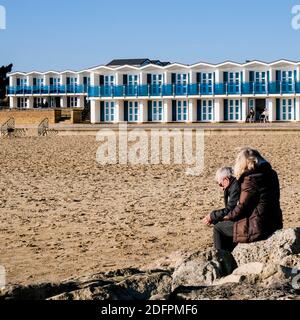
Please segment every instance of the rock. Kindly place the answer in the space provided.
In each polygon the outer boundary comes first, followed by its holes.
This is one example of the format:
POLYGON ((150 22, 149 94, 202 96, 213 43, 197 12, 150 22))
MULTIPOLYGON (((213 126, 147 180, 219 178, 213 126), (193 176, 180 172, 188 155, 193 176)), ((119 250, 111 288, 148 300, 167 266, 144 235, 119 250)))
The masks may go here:
POLYGON ((244 279, 245 281, 245 276, 241 275, 236 275, 232 274, 218 280, 213 284, 218 286, 230 283, 241 283, 244 279))
POLYGON ((253 285, 246 283, 231 283, 217 286, 211 286, 200 288, 190 290, 189 288, 182 288, 177 292, 175 297, 172 298, 175 300, 296 300, 300 298, 293 289, 287 286, 268 288, 261 287, 260 285, 253 285))
POLYGON ((210 250, 206 252, 198 252, 191 255, 181 264, 176 268, 173 274, 173 281, 172 286, 173 290, 178 287, 183 286, 203 286, 212 285, 216 279, 229 275, 233 271, 236 266, 235 262, 232 256, 229 252, 223 251, 210 250))
POLYGON ((178 250, 180 251, 173 252, 167 256, 163 257, 144 267, 143 270, 164 270, 173 271, 187 259, 191 254, 192 253, 187 251, 181 250, 182 251, 178 250))
MULTIPOLYGON (((159 296, 159 297, 168 296, 171 292, 171 287, 172 279, 169 273, 163 272, 156 272, 152 273, 139 273, 128 277, 120 282, 97 287, 96 282, 92 285, 89 284, 88 287, 83 288, 69 292, 64 293, 50 298, 47 300, 148 300, 152 297, 159 296)), ((123 272, 113 272, 108 275, 113 276, 117 279, 116 276, 124 275, 123 272)))
POLYGON ((292 268, 299 269, 300 272, 300 254, 296 255, 291 255, 286 257, 281 260, 280 264, 283 266, 289 267, 292 268))
POLYGON ((252 262, 269 263, 276 263, 280 264, 281 261, 288 256, 300 253, 300 228, 295 229, 290 229, 277 231, 274 235, 265 241, 262 241, 249 244, 239 244, 234 250, 232 254, 238 266, 252 262))
POLYGON ((273 264, 268 264, 264 269, 259 279, 259 281, 263 286, 267 287, 271 287, 281 285, 286 285, 291 286, 292 284, 293 278, 297 276, 297 269, 287 267, 279 265, 273 264))
POLYGON ((152 298, 151 296, 149 300, 156 301, 164 301, 169 300, 170 296, 171 295, 165 294, 167 295, 158 294, 157 295, 153 295, 152 298))
POLYGON ((126 290, 131 297, 135 300, 148 300, 151 296, 158 295, 163 295, 170 294, 171 292, 172 278, 170 274, 166 272, 154 272, 156 273, 136 275, 129 278, 118 284, 117 287, 126 290))
POLYGON ((264 267, 264 264, 259 262, 250 262, 252 263, 245 264, 234 270, 232 274, 235 275, 244 275, 259 274, 263 271, 264 267))

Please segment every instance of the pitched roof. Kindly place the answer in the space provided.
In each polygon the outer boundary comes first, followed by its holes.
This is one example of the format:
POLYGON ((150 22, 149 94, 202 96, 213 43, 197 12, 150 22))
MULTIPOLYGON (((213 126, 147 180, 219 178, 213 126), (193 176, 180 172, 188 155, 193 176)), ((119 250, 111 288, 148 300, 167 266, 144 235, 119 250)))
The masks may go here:
POLYGON ((126 65, 135 66, 139 67, 144 66, 149 64, 153 64, 163 66, 170 64, 170 62, 162 62, 159 60, 151 60, 147 58, 141 58, 137 59, 116 59, 107 64, 107 66, 114 67, 126 65))
POLYGON ((150 60, 146 58, 141 58, 143 59, 118 59, 112 60, 109 64, 108 62, 107 66, 117 66, 126 65, 139 66, 143 65, 148 62, 149 64, 150 62, 150 60))

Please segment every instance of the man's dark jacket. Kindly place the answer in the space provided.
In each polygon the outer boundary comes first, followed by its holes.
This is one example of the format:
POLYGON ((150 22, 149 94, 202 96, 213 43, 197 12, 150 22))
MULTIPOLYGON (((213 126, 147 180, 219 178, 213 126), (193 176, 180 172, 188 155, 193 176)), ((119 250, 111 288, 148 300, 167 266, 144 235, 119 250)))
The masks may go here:
POLYGON ((229 186, 224 192, 224 196, 225 208, 220 210, 213 211, 210 216, 213 224, 217 224, 218 222, 222 221, 224 217, 230 213, 237 206, 240 196, 240 185, 238 181, 234 178, 232 176, 231 181, 229 186))

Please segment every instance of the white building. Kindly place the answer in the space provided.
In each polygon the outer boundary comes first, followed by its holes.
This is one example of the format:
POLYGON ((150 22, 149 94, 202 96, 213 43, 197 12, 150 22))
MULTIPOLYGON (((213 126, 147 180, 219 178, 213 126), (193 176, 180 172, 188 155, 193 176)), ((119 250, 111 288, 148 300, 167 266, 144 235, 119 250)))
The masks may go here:
POLYGON ((227 62, 215 65, 206 63, 199 63, 192 65, 155 61, 147 59, 130 59, 128 60, 114 60, 107 65, 99 66, 78 72, 68 70, 63 72, 48 71, 43 73, 34 71, 29 73, 15 72, 9 75, 10 83, 8 90, 11 108, 23 108, 50 107, 63 108, 90 107, 92 123, 110 122, 115 123, 124 121, 140 123, 151 122, 245 122, 250 108, 256 111, 257 120, 264 109, 268 109, 270 121, 300 121, 300 62, 282 60, 271 63, 252 61, 242 64, 227 62))

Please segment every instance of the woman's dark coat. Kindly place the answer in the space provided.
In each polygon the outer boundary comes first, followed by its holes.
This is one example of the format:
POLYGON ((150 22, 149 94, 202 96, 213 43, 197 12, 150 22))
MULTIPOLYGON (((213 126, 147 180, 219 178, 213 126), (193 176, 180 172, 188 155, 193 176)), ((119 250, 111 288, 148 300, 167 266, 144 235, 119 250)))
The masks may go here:
POLYGON ((235 222, 234 227, 234 243, 248 243, 266 239, 276 231, 283 228, 282 216, 282 212, 280 208, 280 190, 278 177, 276 173, 268 162, 264 162, 253 171, 243 174, 239 180, 241 187, 241 193, 238 205, 228 215, 228 219, 235 222))

